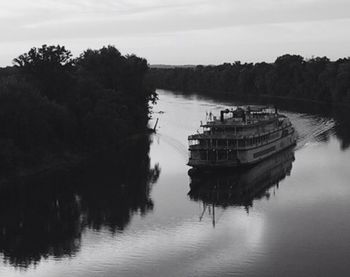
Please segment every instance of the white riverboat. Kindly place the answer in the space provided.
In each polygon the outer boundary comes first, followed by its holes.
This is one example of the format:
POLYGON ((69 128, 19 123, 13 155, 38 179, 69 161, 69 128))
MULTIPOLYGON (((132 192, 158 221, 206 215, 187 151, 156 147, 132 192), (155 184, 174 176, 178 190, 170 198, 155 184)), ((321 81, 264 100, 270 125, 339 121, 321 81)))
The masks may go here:
POLYGON ((289 119, 284 115, 278 113, 276 108, 245 106, 230 110, 228 109, 220 111, 220 118, 213 117, 210 113, 209 119, 205 124, 201 124, 203 132, 188 136, 190 156, 188 165, 197 168, 215 168, 236 167, 254 164, 274 154, 295 144, 296 142, 296 133, 289 119), (225 114, 231 114, 231 116, 225 116, 225 114))

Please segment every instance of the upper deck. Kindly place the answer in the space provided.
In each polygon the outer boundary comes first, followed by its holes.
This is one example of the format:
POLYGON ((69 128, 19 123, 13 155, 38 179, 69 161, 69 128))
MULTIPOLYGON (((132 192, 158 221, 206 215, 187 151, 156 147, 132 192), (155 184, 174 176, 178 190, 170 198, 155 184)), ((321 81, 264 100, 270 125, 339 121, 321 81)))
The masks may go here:
POLYGON ((253 114, 248 114, 245 118, 239 117, 233 117, 227 118, 223 120, 214 118, 215 119, 211 121, 207 121, 205 124, 201 124, 201 127, 207 128, 211 128, 214 127, 226 129, 226 128, 235 127, 248 127, 261 126, 270 122, 276 121, 279 117, 284 117, 286 116, 275 114, 261 114, 257 115, 253 114))
POLYGON ((205 124, 200 124, 204 132, 190 136, 189 139, 203 138, 208 137, 226 137, 224 136, 236 137, 253 136, 257 134, 269 133, 285 127, 290 124, 289 120, 283 115, 278 114, 276 108, 274 111, 269 108, 256 108, 249 107, 245 108, 238 108, 235 110, 228 110, 228 109, 221 111, 219 120, 214 116, 212 120, 208 120, 205 124), (232 114, 232 116, 225 118, 224 114, 232 114))

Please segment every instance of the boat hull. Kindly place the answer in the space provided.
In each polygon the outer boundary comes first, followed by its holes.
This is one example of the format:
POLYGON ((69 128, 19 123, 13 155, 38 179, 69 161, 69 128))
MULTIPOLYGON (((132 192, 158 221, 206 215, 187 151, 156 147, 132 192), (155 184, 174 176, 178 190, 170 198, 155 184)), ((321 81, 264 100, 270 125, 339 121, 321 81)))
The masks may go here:
POLYGON ((240 150, 237 150, 237 158, 233 160, 209 160, 189 159, 188 165, 194 168, 208 169, 219 168, 228 168, 245 167, 253 165, 279 152, 295 145, 296 143, 296 136, 295 132, 290 134, 273 142, 252 148, 240 150))

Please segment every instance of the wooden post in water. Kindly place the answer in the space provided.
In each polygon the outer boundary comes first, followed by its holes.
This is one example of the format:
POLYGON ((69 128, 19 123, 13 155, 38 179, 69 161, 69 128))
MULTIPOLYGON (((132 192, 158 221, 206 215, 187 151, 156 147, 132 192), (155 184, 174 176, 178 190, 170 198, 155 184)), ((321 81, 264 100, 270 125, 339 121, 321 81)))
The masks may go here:
POLYGON ((159 119, 158 117, 154 126, 153 131, 156 132, 156 129, 159 119))
POLYGON ((212 224, 215 229, 215 222, 216 224, 215 219, 215 207, 214 203, 212 203, 212 207, 213 211, 212 216, 212 224))

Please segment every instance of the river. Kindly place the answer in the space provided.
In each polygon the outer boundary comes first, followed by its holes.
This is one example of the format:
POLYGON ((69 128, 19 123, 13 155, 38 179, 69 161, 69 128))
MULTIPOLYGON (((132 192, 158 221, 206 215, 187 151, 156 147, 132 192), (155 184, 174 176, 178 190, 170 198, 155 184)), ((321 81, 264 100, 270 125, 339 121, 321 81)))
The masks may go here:
POLYGON ((295 148, 288 150, 245 172, 220 175, 189 177, 187 162, 188 156, 187 136, 197 131, 207 112, 218 114, 221 108, 240 104, 236 101, 225 99, 216 100, 209 98, 158 90, 159 100, 153 111, 152 127, 159 118, 157 134, 152 135, 149 149, 145 148, 145 155, 139 159, 132 152, 123 166, 109 169, 108 173, 97 170, 94 177, 53 177, 45 182, 0 189, 1 210, 0 215, 0 276, 8 277, 23 276, 196 276, 349 276, 350 272, 350 162, 349 137, 350 128, 346 123, 347 117, 343 114, 308 113, 296 106, 282 108, 281 112, 289 117, 298 134, 298 142, 295 148), (133 164, 133 158, 138 159, 140 167, 133 164), (218 189, 213 189, 214 183, 218 189))

